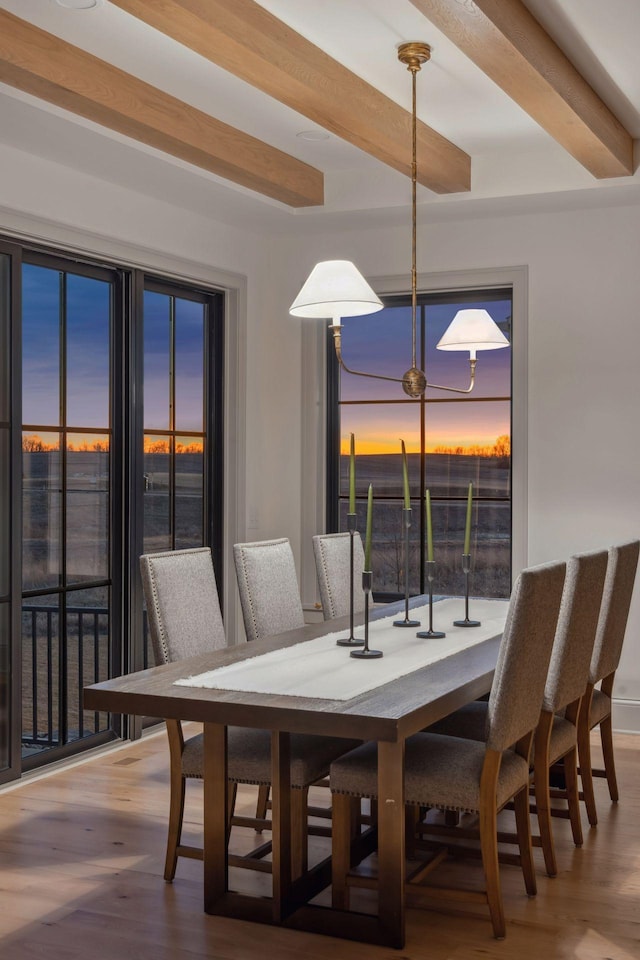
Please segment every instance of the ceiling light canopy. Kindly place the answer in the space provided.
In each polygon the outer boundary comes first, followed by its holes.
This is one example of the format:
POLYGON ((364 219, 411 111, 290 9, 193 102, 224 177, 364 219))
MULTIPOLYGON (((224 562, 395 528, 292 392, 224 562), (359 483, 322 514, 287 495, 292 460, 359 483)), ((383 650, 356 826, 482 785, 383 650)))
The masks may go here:
POLYGON ((416 76, 422 65, 429 60, 431 51, 428 44, 420 42, 402 43, 398 48, 398 58, 412 74, 412 234, 411 298, 412 320, 412 366, 401 378, 368 373, 351 369, 343 361, 341 345, 341 321, 343 317, 366 315, 382 309, 383 304, 352 262, 343 260, 326 261, 316 264, 289 310, 291 314, 299 317, 330 318, 336 356, 341 369, 351 374, 401 383, 406 394, 414 399, 423 395, 427 386, 458 393, 471 393, 475 382, 476 354, 478 350, 497 349, 509 346, 508 341, 485 309, 463 309, 458 312, 437 345, 440 350, 469 351, 470 380, 468 388, 459 388, 429 383, 424 372, 417 367, 417 271, 416 267, 417 165, 416 76))
POLYGON ((76 10, 89 10, 103 5, 104 0, 54 0, 58 5, 64 8, 76 10))
POLYGON ((327 131, 320 129, 314 129, 308 130, 301 131, 296 134, 296 137, 305 141, 316 142, 324 141, 330 139, 330 135, 327 131))

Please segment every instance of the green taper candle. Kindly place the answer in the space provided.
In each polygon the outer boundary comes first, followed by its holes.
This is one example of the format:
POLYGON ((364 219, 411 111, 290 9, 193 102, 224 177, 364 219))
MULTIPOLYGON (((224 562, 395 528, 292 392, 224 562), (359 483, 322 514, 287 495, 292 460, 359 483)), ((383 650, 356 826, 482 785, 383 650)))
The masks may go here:
POLYGON ((404 498, 404 509, 407 510, 411 509, 410 493, 408 473, 406 453, 405 444, 404 440, 401 440, 402 458, 403 476, 404 498))
POLYGON ((433 553, 433 536, 432 525, 431 506, 430 493, 429 489, 426 489, 425 496, 426 517, 427 539, 427 560, 432 562, 434 558, 433 553))
POLYGON ((372 535, 372 517, 373 495, 373 489, 372 484, 370 484, 368 490, 367 512, 366 523, 365 546, 365 571, 371 571, 371 557, 372 535))
POLYGON ((472 514, 472 507, 473 485, 470 481, 468 491, 467 509, 466 518, 465 535, 463 553, 466 555, 470 555, 471 522, 472 514))
POLYGON ((355 438, 353 432, 350 435, 350 461, 349 484, 349 514, 356 514, 356 497, 355 474, 355 438))

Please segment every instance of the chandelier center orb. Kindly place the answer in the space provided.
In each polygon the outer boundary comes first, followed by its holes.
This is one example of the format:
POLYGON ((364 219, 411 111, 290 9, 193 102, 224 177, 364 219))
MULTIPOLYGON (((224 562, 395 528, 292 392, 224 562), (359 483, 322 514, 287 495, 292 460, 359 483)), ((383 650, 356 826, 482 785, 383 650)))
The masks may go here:
POLYGON ((404 375, 402 379, 402 387, 405 393, 410 397, 414 399, 419 398, 425 391, 427 384, 426 375, 416 367, 411 367, 404 375))

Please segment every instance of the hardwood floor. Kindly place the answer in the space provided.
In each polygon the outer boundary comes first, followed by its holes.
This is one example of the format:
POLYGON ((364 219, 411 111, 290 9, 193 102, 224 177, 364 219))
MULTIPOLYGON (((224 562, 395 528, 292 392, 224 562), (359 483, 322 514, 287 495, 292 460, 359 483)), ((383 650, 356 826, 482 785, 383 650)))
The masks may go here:
MULTIPOLYGON (((573 847, 569 821, 553 818, 559 873, 553 880, 545 876, 541 850, 535 850, 538 898, 527 899, 519 868, 501 866, 508 936, 503 943, 493 940, 486 910, 434 901, 430 910, 409 899, 406 950, 397 951, 204 915, 202 908, 201 862, 180 859, 173 885, 163 881, 168 804, 168 750, 164 732, 74 767, 0 793, 0 956, 9 960, 192 960, 203 957, 219 960, 253 960, 258 955, 285 960, 392 960, 506 960, 637 960, 640 956, 640 737, 615 735, 621 801, 612 806, 604 780, 595 783, 600 824, 590 830, 583 807, 584 847, 573 847)), ((201 784, 188 784, 184 831, 199 843, 201 784)), ((467 860, 442 867, 444 884, 447 870, 466 871, 465 881, 481 884, 478 862, 467 860)), ((255 809, 256 788, 239 788, 238 813, 255 809)), ((269 883, 266 876, 235 870, 243 886, 269 883)), ((234 831, 233 847, 252 846, 256 837, 246 831, 234 831)), ((365 908, 372 892, 358 889, 352 898, 365 908)))

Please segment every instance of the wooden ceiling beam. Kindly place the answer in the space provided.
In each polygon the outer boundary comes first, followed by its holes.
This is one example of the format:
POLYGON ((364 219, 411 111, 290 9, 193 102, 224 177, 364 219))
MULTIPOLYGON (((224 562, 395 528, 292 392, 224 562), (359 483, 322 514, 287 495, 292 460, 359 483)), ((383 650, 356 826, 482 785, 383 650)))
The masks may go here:
POLYGON ((224 123, 5 11, 0 9, 0 81, 8 84, 264 195, 294 207, 321 205, 323 201, 323 176, 321 172, 279 150, 224 123))
MULTIPOLYGON (((411 176, 411 114, 251 0, 127 0, 111 0, 117 6, 254 86, 323 127, 406 175, 411 176)), ((420 121, 417 130, 418 182, 439 194, 470 190, 470 156, 420 121)), ((407 99, 410 95, 410 80, 407 76, 407 99)))
POLYGON ((505 92, 578 161, 597 178, 623 177, 633 174, 633 139, 540 24, 520 0, 411 0, 430 22, 450 39, 505 92))

